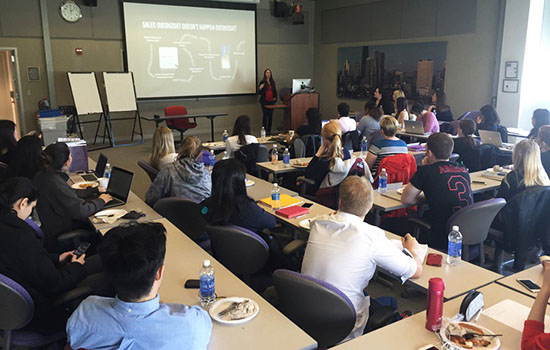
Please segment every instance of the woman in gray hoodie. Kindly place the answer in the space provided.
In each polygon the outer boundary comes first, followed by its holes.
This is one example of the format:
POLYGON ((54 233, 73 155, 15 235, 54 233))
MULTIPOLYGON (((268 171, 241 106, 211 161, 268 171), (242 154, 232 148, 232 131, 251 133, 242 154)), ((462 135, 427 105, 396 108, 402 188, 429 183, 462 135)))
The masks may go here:
POLYGON ((177 197, 189 199, 198 203, 210 196, 211 192, 211 177, 210 173, 199 158, 201 154, 201 143, 200 139, 194 136, 189 136, 184 139, 181 145, 177 160, 163 168, 156 177, 154 181, 146 194, 146 203, 152 207, 159 200, 166 197, 177 197))

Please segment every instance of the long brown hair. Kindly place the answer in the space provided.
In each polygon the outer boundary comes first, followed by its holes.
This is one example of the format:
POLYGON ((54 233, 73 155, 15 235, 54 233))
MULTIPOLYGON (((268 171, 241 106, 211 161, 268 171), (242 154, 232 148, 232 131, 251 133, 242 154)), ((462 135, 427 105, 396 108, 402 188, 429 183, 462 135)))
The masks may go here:
POLYGON ((327 145, 322 156, 328 158, 330 161, 330 165, 331 169, 334 164, 336 158, 344 158, 342 140, 342 131, 338 122, 333 120, 323 126, 321 133, 322 137, 324 141, 322 142, 327 142, 327 145))
POLYGON ((246 139, 246 135, 250 135, 251 133, 251 123, 250 118, 246 115, 240 115, 235 121, 232 136, 238 136, 238 144, 242 145, 246 145, 247 144, 246 139))
POLYGON ((197 159, 197 158, 201 152, 202 144, 201 140, 195 136, 188 136, 183 140, 181 145, 179 149, 178 160, 186 158, 197 159))
POLYGON ((153 147, 149 162, 154 167, 158 169, 160 165, 160 160, 167 155, 175 152, 174 140, 173 135, 170 129, 163 126, 164 127, 157 128, 153 136, 153 147))
POLYGON ((476 147, 476 141, 475 141, 473 136, 476 130, 476 124, 473 120, 469 119, 462 119, 459 124, 459 128, 461 129, 465 139, 466 139, 466 146, 472 150, 476 147))

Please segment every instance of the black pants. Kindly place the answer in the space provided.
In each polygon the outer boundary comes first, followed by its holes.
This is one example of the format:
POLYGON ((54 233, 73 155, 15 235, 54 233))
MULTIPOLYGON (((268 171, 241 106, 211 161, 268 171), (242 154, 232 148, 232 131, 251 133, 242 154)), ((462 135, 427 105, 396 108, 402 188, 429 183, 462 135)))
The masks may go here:
POLYGON ((271 134, 272 123, 273 109, 267 108, 265 107, 268 105, 272 105, 276 102, 273 101, 271 102, 267 102, 261 105, 262 107, 263 116, 262 121, 262 125, 265 129, 267 134, 271 134))

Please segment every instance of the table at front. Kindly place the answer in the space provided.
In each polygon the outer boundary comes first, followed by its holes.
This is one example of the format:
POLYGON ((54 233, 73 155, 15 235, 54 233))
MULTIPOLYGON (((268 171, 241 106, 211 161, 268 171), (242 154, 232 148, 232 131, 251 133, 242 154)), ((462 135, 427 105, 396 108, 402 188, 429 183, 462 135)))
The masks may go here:
MULTIPOLYGON (((202 147, 205 149, 212 151, 224 151, 226 148, 226 143, 222 141, 217 141, 213 142, 208 142, 202 143, 202 147)), ((276 144, 279 142, 278 138, 271 137, 263 138, 258 137, 257 139, 259 144, 267 145, 276 144)))
POLYGON ((542 265, 538 263, 538 265, 511 275, 500 280, 497 282, 500 284, 535 299, 538 293, 531 292, 523 286, 516 281, 519 279, 524 279, 531 280, 540 287, 543 281, 543 272, 542 265))
MULTIPOLYGON (((415 350, 427 345, 432 344, 437 345, 439 341, 436 335, 425 328, 426 316, 426 312, 424 311, 412 316, 332 348, 336 350, 357 349, 408 349, 415 350)), ((497 334, 504 334, 500 337, 501 343, 500 350, 517 350, 521 348, 521 341, 522 331, 506 325, 482 313, 479 319, 476 323, 488 329, 497 334)), ((492 284, 478 290, 484 294, 485 309, 494 305, 504 300, 508 299, 528 307, 532 307, 532 300, 525 296, 510 290, 497 284, 492 284)), ((444 303, 443 311, 444 317, 451 317, 458 313, 463 298, 459 298, 444 303)))
POLYGON ((218 262, 173 225, 166 219, 157 220, 165 226, 167 233, 167 247, 163 280, 159 292, 161 301, 167 303, 182 303, 188 305, 199 305, 198 289, 185 289, 184 284, 187 279, 197 279, 203 260, 210 259, 215 272, 216 292, 218 296, 236 296, 250 298, 257 302, 260 310, 256 318, 244 324, 231 326, 223 325, 213 321, 213 329, 209 349, 261 349, 265 350, 274 349, 316 349, 315 341, 237 277, 218 262))
POLYGON ((214 118, 220 116, 227 116, 227 113, 197 113, 195 114, 188 114, 180 116, 167 116, 155 118, 147 117, 142 117, 142 119, 149 121, 154 121, 157 127, 162 121, 178 119, 187 118, 206 118, 210 119, 211 127, 211 141, 214 142, 214 118))

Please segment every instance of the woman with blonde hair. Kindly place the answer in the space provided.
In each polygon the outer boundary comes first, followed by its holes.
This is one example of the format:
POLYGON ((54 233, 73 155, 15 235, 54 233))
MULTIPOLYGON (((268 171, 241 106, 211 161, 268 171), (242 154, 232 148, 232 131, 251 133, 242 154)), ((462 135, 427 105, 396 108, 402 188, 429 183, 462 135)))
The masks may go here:
POLYGON ((201 154, 202 144, 200 138, 193 136, 188 136, 182 142, 176 161, 167 165, 164 169, 160 171, 146 194, 145 202, 152 207, 159 200, 166 197, 176 197, 189 199, 198 203, 210 196, 211 190, 211 176, 201 159, 201 154))
POLYGON ((385 116, 380 121, 380 132, 383 138, 373 142, 369 149, 367 156, 366 161, 374 176, 376 175, 378 166, 383 158, 397 154, 408 153, 407 143, 395 136, 397 134, 399 123, 393 116, 385 116))
MULTIPOLYGON (((321 133, 322 139, 322 144, 308 165, 305 172, 305 177, 316 181, 313 186, 308 187, 308 194, 315 194, 319 188, 332 187, 337 185, 344 180, 356 159, 350 156, 350 152, 342 146, 342 131, 338 121, 333 120, 323 126, 321 133)), ((366 172, 368 174, 368 169, 365 162, 366 172)), ((372 182, 370 175, 369 178, 372 182)))
POLYGON ((524 140, 515 145, 512 158, 514 169, 509 173, 505 177, 498 192, 497 197, 509 200, 517 194, 529 187, 534 186, 550 186, 550 180, 541 162, 540 149, 536 142, 529 140, 524 140))
POLYGON ((164 127, 157 128, 153 136, 153 147, 151 156, 149 161, 152 166, 159 170, 161 170, 167 165, 174 162, 177 156, 175 150, 173 134, 169 128, 162 126, 164 127))

